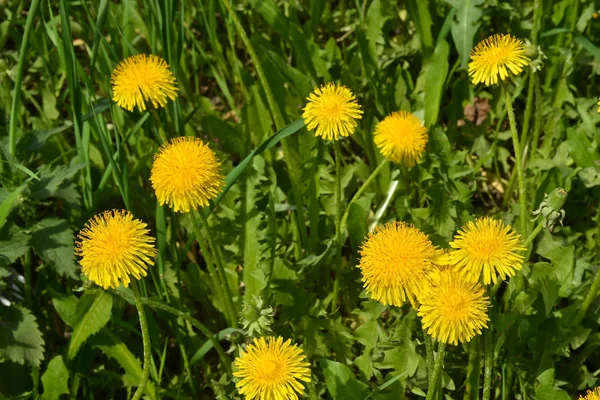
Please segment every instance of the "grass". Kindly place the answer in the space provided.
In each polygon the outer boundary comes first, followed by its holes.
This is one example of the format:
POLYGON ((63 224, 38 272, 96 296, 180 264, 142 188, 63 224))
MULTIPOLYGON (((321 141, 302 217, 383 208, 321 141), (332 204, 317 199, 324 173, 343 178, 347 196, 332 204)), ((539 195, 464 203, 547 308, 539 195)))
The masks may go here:
POLYGON ((598 286, 600 169, 598 91, 600 19, 592 1, 529 1, 355 0, 324 1, 256 0, 39 1, 4 0, 0 9, 0 326, 0 394, 8 398, 132 398, 144 374, 150 378, 142 393, 148 398, 243 398, 236 390, 232 362, 254 337, 276 335, 301 345, 313 373, 303 396, 312 399, 503 399, 571 399, 598 385, 598 286), (369 298, 361 281, 359 248, 374 227, 392 221, 407 221, 427 234, 434 244, 445 249, 461 226, 480 216, 493 216, 511 225, 528 240, 524 264, 518 275, 490 286, 491 326, 468 343, 442 346, 424 336, 415 308, 385 306, 369 298), (93 215, 112 209, 126 209, 148 224, 159 254, 147 277, 137 282, 140 302, 130 288, 100 290, 82 274, 73 251, 76 234, 93 215), (226 180, 221 195, 191 218, 158 204, 149 179, 154 155, 164 140, 185 135, 201 137, 218 154, 226 180), (165 58, 179 85, 178 98, 153 112, 126 111, 111 101, 111 72, 122 59, 141 52, 165 58), (357 97, 364 113, 354 134, 334 144, 319 139, 303 125, 302 109, 315 86, 331 81, 345 84, 357 97), (526 41, 532 64, 503 86, 473 85, 467 73, 470 51, 480 40, 495 33, 509 33, 526 41), (429 141, 421 163, 409 169, 386 161, 372 141, 377 122, 397 110, 411 111, 425 122, 429 141), (557 187, 568 191, 563 221, 550 230, 531 214, 557 187), (144 306, 149 336, 143 340, 135 305, 144 306))

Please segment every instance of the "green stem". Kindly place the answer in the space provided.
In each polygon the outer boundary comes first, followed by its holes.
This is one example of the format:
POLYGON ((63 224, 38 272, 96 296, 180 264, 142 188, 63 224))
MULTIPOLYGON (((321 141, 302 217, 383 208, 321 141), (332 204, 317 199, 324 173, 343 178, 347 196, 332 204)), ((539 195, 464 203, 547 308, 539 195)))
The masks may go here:
POLYGON ((592 303, 597 296, 598 292, 598 288, 600 285, 600 273, 597 272, 593 282, 588 291, 581 306, 578 311, 574 324, 576 325, 580 324, 583 320, 592 303))
POLYGON ((432 387, 432 383, 434 363, 434 356, 433 345, 431 336, 427 333, 425 328, 422 326, 425 344, 426 350, 426 364, 428 376, 429 383, 429 387, 432 387))
MULTIPOLYGON (((485 331, 484 356, 484 372, 483 395, 482 400, 489 400, 491 393, 491 386, 493 363, 493 350, 492 335, 492 331, 491 320, 489 326, 485 331)), ((491 287, 488 287, 488 296, 490 296, 490 302, 491 300, 491 287)))
POLYGON ((206 326, 188 314, 170 306, 146 298, 142 299, 142 303, 147 305, 155 309, 159 309, 168 312, 184 319, 201 332, 211 341, 221 360, 229 376, 232 374, 231 367, 231 362, 226 355, 218 340, 216 335, 211 332, 206 326))
POLYGON ((15 84, 15 88, 11 108, 9 128, 9 152, 11 156, 14 156, 16 152, 16 146, 17 140, 16 135, 17 117, 18 109, 21 103, 20 99, 22 83, 29 39, 40 1, 38 0, 32 0, 27 17, 25 27, 24 33, 20 49, 15 84))
POLYGON ((332 301, 331 304, 331 308, 332 312, 336 309, 339 292, 339 289, 341 277, 341 264, 342 260, 341 253, 342 246, 341 239, 342 202, 341 183, 341 154, 339 142, 336 139, 333 143, 335 163, 335 186, 334 190, 336 211, 335 218, 335 231, 336 251, 335 272, 335 276, 332 301))
MULTIPOLYGON (((212 282, 214 290, 222 305, 225 309, 224 313, 228 323, 232 326, 237 319, 232 312, 232 308, 229 306, 222 283, 219 278, 219 276, 215 268, 215 264, 212 256, 203 240, 202 230, 195 217, 193 212, 189 212, 188 216, 192 225, 195 237, 198 244, 205 259, 206 263, 212 282)), ((202 212, 198 213, 202 215, 202 212)))
POLYGON ((148 326, 142 301, 138 286, 136 281, 132 281, 131 286, 135 299, 136 307, 138 312, 143 342, 143 365, 142 376, 138 387, 131 400, 139 400, 142 396, 149 378, 151 363, 151 346, 148 326))
POLYGON ((468 346, 468 362, 463 400, 471 400, 474 398, 479 399, 479 375, 480 371, 479 358, 479 338, 475 336, 468 346))
MULTIPOLYGON (((231 4, 230 0, 221 0, 225 6, 232 20, 238 34, 256 69, 257 74, 265 93, 270 111, 277 130, 282 129, 285 125, 280 109, 276 103, 268 81, 256 52, 237 15, 231 4)), ((297 209, 296 216, 296 221, 300 235, 300 243, 298 245, 301 249, 303 244, 308 246, 308 238, 304 214, 304 208, 300 183, 300 175, 302 168, 300 164, 293 155, 292 150, 288 144, 289 138, 281 141, 282 146, 285 156, 284 158, 288 171, 292 188, 293 199, 297 209)))
POLYGON ((435 395, 435 389, 440 378, 442 369, 445 352, 445 342, 439 342, 437 356, 433 370, 433 376, 431 380, 432 385, 428 389, 426 400, 433 400, 435 395))
POLYGON ((345 226, 349 215, 350 207, 352 203, 359 199, 369 186, 389 162, 387 159, 384 159, 371 174, 364 182, 362 185, 352 198, 345 209, 343 216, 341 220, 341 228, 343 229, 345 226))
POLYGON ((224 294, 227 298, 229 305, 234 317, 234 323, 233 327, 237 328, 237 315, 234 303, 233 302, 233 297, 232 292, 229 286, 227 276, 226 276, 224 263, 211 231, 210 225, 206 216, 203 212, 198 212, 201 222, 203 225, 206 232, 206 237, 213 255, 214 260, 216 261, 217 271, 224 288, 224 294))
POLYGON ((151 103, 147 102, 146 101, 146 105, 156 124, 156 127, 158 131, 160 139, 161 139, 161 144, 167 142, 167 138, 164 126, 156 109, 153 107, 151 103))
POLYGON ((525 182, 522 160, 522 154, 519 141, 516 124, 514 112, 510 95, 507 84, 504 84, 505 99, 509 120, 509 124, 511 129, 511 133, 516 161, 517 177, 519 192, 520 215, 521 233, 524 238, 527 234, 527 206, 525 182))
POLYGON ((536 227, 533 232, 529 235, 525 241, 524 246, 526 247, 533 242, 533 241, 543 228, 543 224, 541 221, 536 227))

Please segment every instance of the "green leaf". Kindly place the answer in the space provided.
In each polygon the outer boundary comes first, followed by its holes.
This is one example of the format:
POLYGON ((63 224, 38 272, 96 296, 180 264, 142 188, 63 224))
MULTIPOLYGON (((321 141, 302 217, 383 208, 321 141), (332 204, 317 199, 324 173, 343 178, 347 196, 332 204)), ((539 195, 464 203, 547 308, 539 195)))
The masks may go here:
POLYGON ((48 366, 41 379, 44 390, 43 394, 43 398, 47 400, 58 400, 61 394, 69 394, 68 379, 69 381, 69 372, 65 365, 62 355, 57 355, 49 362, 48 366))
POLYGON ((92 335, 98 332, 110 319, 113 299, 111 294, 100 289, 96 289, 85 292, 78 302, 77 307, 75 320, 77 321, 72 333, 68 351, 68 359, 73 360, 82 344, 92 335))
MULTIPOLYGON (((191 358, 189 364, 193 365, 197 363, 202 360, 205 355, 214 347, 211 339, 207 339, 205 343, 197 350, 191 358)), ((233 328, 227 328, 220 331, 214 335, 218 341, 222 341, 237 330, 233 328)))
POLYGON ((53 304, 57 312, 65 324, 73 327, 77 321, 76 318, 76 312, 78 300, 74 295, 70 294, 57 293, 53 290, 50 291, 53 304))
POLYGON ((584 129, 570 129, 567 133, 567 138, 569 153, 578 166, 585 168, 594 166, 596 160, 600 159, 600 156, 592 146, 590 141, 584 129))
POLYGON ((44 340, 40 331, 34 315, 26 308, 18 306, 13 306, 9 307, 0 307, 0 319, 2 328, 0 330, 0 362, 4 359, 21 364, 27 363, 27 364, 38 367, 43 359, 44 345, 44 340))
POLYGON ((474 46, 474 38, 476 33, 480 26, 479 21, 483 14, 480 7, 483 3, 483 0, 446 0, 446 2, 452 5, 457 10, 456 19, 452 24, 451 29, 452 37, 460 57, 461 63, 461 68, 466 69, 468 65, 471 50, 474 46))
POLYGON ((221 199, 242 174, 250 163, 253 157, 262 153, 275 145, 285 138, 295 133, 303 127, 304 127, 304 121, 302 118, 291 123, 274 134, 262 143, 254 150, 227 175, 225 179, 225 186, 223 190, 215 200, 212 207, 208 207, 208 212, 210 213, 214 207, 219 203, 221 199))
POLYGON ((563 390, 554 388, 554 369, 548 369, 539 375, 536 380, 535 389, 535 396, 536 400, 569 400, 572 398, 563 390))
POLYGON ((427 68, 425 78, 424 96, 425 116, 425 126, 430 127, 436 123, 440 109, 442 94, 444 85, 448 71, 449 66, 448 62, 449 50, 449 45, 444 39, 437 44, 427 68))
POLYGON ((54 168, 46 168, 39 172, 40 182, 37 181, 30 186, 31 194, 32 198, 41 200, 53 197, 58 197, 57 195, 60 189, 65 187, 78 171, 86 165, 82 163, 72 163, 69 165, 61 165, 54 168))
POLYGON ((30 236, 24 232, 24 230, 15 225, 9 225, 0 230, 0 267, 6 267, 16 261, 17 259, 25 254, 29 248, 30 236))
POLYGON ((380 363, 376 363, 375 366, 380 369, 394 369, 404 377, 410 377, 414 375, 418 367, 420 356, 407 344, 403 343, 396 348, 384 352, 384 360, 380 363))
POLYGON ((333 400, 363 400, 370 392, 367 385, 357 380, 353 373, 348 367, 341 363, 329 360, 325 360, 320 363, 324 373, 327 389, 333 400))
POLYGON ((433 24, 430 12, 429 11, 429 0, 408 0, 406 4, 408 12, 414 24, 424 50, 425 55, 428 55, 433 47, 433 37, 431 31, 433 24))
POLYGON ((25 185, 16 188, 11 191, 5 199, 4 199, 0 205, 0 229, 3 227, 11 211, 19 196, 26 186, 25 185))
POLYGON ((69 227, 67 221, 51 217, 38 222, 32 229, 31 245, 44 263, 53 268, 59 275, 76 279, 76 274, 77 266, 75 262, 74 239, 74 233, 69 227))
POLYGON ((227 152, 232 153, 241 157, 246 151, 246 144, 243 135, 235 128, 232 125, 213 115, 209 115, 202 118, 201 122, 202 126, 214 136, 223 142, 223 146, 227 152))
MULTIPOLYGON (((140 362, 122 341, 108 329, 102 329, 100 333, 90 340, 92 346, 99 349, 107 356, 118 362, 125 372, 123 379, 125 385, 131 387, 138 387, 142 376, 142 366, 140 362)), ((145 389, 145 394, 152 399, 156 399, 156 392, 153 384, 150 380, 145 389)))

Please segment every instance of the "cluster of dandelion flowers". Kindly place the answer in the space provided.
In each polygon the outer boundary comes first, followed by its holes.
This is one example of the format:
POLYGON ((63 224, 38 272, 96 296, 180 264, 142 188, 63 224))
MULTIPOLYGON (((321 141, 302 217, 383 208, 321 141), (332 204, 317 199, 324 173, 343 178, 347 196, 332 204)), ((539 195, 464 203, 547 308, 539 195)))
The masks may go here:
POLYGON ((307 104, 303 110, 303 118, 308 130, 315 130, 316 136, 331 140, 339 140, 340 136, 346 137, 354 133, 357 124, 356 120, 360 119, 363 113, 354 94, 345 86, 333 83, 328 83, 316 89, 309 95, 307 104))
POLYGON ((446 257, 448 264, 454 265, 454 269, 465 279, 470 282, 476 282, 481 280, 484 284, 496 283, 499 277, 503 280, 516 274, 522 267, 525 258, 518 252, 526 250, 522 243, 520 235, 513 231, 510 225, 505 225, 503 221, 488 217, 484 217, 467 223, 455 236, 453 241, 449 243, 453 250, 448 253, 446 257))
POLYGON ((600 400, 600 387, 598 387, 592 390, 588 390, 586 395, 585 397, 581 395, 579 396, 579 400, 600 400))
POLYGON ((91 280, 105 289, 119 287, 119 281, 127 288, 131 276, 139 280, 142 276, 146 276, 147 265, 154 265, 153 260, 157 253, 153 243, 155 239, 148 234, 149 230, 144 222, 134 218, 132 214, 124 210, 110 210, 93 217, 79 233, 76 245, 76 254, 81 257, 82 272, 91 280))
POLYGON ((150 101, 155 108, 166 106, 167 98, 174 100, 177 96, 178 90, 176 84, 176 80, 169 68, 168 64, 161 58, 155 55, 149 55, 141 54, 129 57, 119 63, 112 73, 111 79, 112 89, 112 97, 118 106, 119 106, 132 112, 136 105, 140 111, 146 110, 146 103, 150 101))
POLYGON ((240 379, 236 384, 237 389, 246 399, 271 400, 298 399, 304 392, 304 386, 301 382, 310 382, 310 373, 309 363, 305 361, 305 356, 302 350, 288 340, 284 342, 282 337, 275 338, 271 337, 266 338, 262 337, 254 340, 234 362, 236 370, 233 375, 240 379))
POLYGON ((439 272, 437 279, 431 280, 419 297, 420 303, 418 314, 422 319, 423 327, 433 337, 438 341, 455 345, 459 342, 469 342, 477 334, 481 334, 482 328, 487 328, 488 317, 487 310, 490 304, 489 300, 484 294, 484 288, 478 283, 467 282, 449 270, 439 272))
POLYGON ((412 167, 419 162, 425 150, 428 139, 427 130, 420 119, 411 113, 404 111, 394 112, 378 123, 373 134, 375 143, 380 150, 382 155, 394 163, 408 167, 412 167))
POLYGON ((199 138, 191 137, 180 137, 163 144, 155 156, 150 179, 160 205, 166 204, 177 212, 185 212, 209 205, 209 200, 216 198, 224 185, 224 178, 220 171, 220 164, 216 154, 204 143, 199 138))
POLYGON ((497 84, 499 78, 504 81, 509 75, 509 70, 513 75, 518 75, 531 61, 526 55, 525 45, 522 40, 517 39, 509 34, 496 34, 485 39, 481 42, 472 50, 470 55, 471 61, 468 66, 468 72, 471 77, 474 84, 483 83, 487 86, 497 84))
POLYGON ((366 291, 372 299, 387 305, 402 306, 407 298, 414 306, 416 303, 416 297, 426 284, 428 272, 434 267, 433 262, 436 256, 436 249, 427 236, 423 232, 409 224, 402 222, 392 222, 379 227, 371 233, 360 249, 361 258, 358 266, 361 270, 363 283, 366 291))

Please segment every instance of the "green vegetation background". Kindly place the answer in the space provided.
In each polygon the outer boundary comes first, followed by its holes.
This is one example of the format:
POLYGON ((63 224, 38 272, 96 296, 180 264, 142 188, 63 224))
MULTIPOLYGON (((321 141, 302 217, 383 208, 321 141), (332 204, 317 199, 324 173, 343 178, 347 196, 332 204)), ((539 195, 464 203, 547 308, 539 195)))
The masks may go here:
MULTIPOLYGON (((312 88, 328 80, 343 83, 356 93, 365 113, 355 135, 342 141, 344 205, 383 159, 371 141, 375 123, 394 110, 410 110, 423 118, 430 132, 424 163, 407 171, 387 167, 350 208, 343 256, 340 305, 331 313, 334 254, 334 170, 331 147, 303 128, 284 140, 300 169, 288 172, 279 144, 255 157, 209 217, 233 287, 240 287, 237 306, 260 304, 273 332, 301 344, 312 365, 313 380, 306 397, 343 400, 419 398, 427 386, 423 339, 414 309, 388 307, 367 300, 356 268, 358 247, 372 224, 396 219, 411 222, 431 236, 436 245, 445 246, 459 227, 476 215, 493 215, 513 224, 519 211, 515 199, 514 160, 501 88, 470 85, 466 70, 471 47, 492 33, 508 33, 537 44, 533 65, 513 81, 514 106, 524 145, 528 204, 531 211, 557 186, 568 190, 565 226, 543 232, 530 249, 530 261, 517 276, 493 288, 492 320, 496 345, 492 398, 567 400, 598 384, 600 346, 598 284, 600 173, 598 94, 600 22, 594 2, 581 0, 543 1, 525 1, 473 0, 310 0, 242 0, 233 5, 260 58, 286 124, 300 118, 303 105, 312 88), (297 228, 298 209, 292 199, 289 173, 300 181, 306 232, 297 228)), ((83 284, 74 254, 74 235, 92 215, 108 209, 125 207, 150 225, 161 253, 142 290, 157 302, 170 305, 203 322, 234 354, 250 332, 226 325, 222 306, 211 291, 205 265, 187 221, 157 204, 149 182, 149 171, 159 140, 149 113, 127 112, 110 103, 110 73, 119 61, 136 53, 154 53, 167 60, 178 81, 181 96, 159 113, 169 136, 195 135, 207 140, 220 157, 226 174, 276 130, 253 65, 220 0, 74 1, 0 0, 0 229, 0 393, 6 397, 57 399, 126 398, 141 376, 142 344, 130 291, 105 292, 83 284), (16 153, 10 155, 8 133, 13 128, 17 134, 16 153), (20 100, 13 105, 16 82, 21 84, 20 100), (37 5, 37 16, 28 19, 30 6, 37 5)), ((148 398, 237 398, 233 383, 207 338, 182 318, 149 308, 153 363, 148 398)), ((447 350, 443 383, 446 399, 479 399, 481 339, 447 350)))

